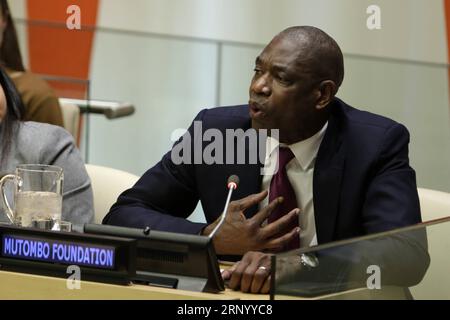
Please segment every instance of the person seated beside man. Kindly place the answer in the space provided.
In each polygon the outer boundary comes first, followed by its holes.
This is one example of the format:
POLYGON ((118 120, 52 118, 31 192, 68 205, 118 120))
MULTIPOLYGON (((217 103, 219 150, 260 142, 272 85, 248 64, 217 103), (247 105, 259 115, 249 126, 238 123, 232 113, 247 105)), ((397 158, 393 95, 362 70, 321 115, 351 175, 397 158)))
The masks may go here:
MULTIPOLYGON (((28 121, 22 121, 25 111, 17 91, 4 70, 0 68, 0 177, 14 172, 17 164, 43 164, 60 166, 64 171, 63 199, 62 210, 62 219, 80 227, 86 223, 92 222, 94 217, 93 206, 93 197, 91 185, 83 160, 79 151, 76 147, 73 138, 67 131, 60 127, 48 124, 28 121)), ((8 222, 3 204, 0 207, 0 222, 8 222)))

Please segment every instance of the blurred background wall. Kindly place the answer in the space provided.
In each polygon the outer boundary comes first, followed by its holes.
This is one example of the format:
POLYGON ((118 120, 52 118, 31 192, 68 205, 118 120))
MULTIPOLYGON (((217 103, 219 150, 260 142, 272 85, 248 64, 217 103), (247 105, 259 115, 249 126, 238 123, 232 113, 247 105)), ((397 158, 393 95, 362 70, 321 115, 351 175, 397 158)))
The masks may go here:
POLYGON ((338 96, 353 106, 390 117, 406 125, 411 133, 410 153, 411 165, 416 169, 419 186, 450 192, 450 136, 447 22, 450 5, 448 0, 338 0, 120 0, 76 1, 56 0, 9 0, 18 29, 23 56, 29 68, 40 74, 52 74, 89 80, 89 98, 132 102, 136 108, 135 115, 117 120, 108 120, 101 116, 91 116, 89 122, 90 131, 88 139, 89 162, 121 169, 140 175, 156 163, 172 144, 171 135, 176 128, 186 128, 197 112, 206 107, 246 103, 255 58, 267 42, 282 29, 294 25, 312 25, 321 28, 336 39, 345 55, 346 76, 338 96), (68 15, 64 9, 71 4, 78 4, 81 9, 82 30, 67 30, 64 25, 68 15), (369 5, 377 5, 381 10, 381 30, 369 30, 365 24, 369 14, 365 12, 369 5))

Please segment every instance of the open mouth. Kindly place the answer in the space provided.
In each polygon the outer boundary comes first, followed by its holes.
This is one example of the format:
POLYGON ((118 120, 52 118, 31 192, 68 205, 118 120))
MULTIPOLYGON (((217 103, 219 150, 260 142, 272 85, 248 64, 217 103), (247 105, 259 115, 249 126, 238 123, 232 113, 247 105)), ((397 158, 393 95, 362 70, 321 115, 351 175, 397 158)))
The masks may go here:
POLYGON ((264 114, 264 112, 260 104, 256 103, 257 102, 250 101, 249 104, 249 108, 250 116, 253 118, 258 118, 263 116, 264 114))

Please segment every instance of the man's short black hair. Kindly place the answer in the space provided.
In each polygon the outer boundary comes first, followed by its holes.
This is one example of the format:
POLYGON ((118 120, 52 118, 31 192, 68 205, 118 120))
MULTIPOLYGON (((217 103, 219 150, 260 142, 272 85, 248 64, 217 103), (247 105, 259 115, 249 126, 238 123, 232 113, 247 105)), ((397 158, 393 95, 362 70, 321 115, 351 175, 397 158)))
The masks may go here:
POLYGON ((336 41, 323 31, 315 27, 309 26, 296 26, 285 29, 276 36, 288 39, 297 42, 301 51, 299 56, 302 60, 307 61, 309 65, 320 80, 333 80, 338 87, 342 84, 344 76, 344 63, 342 53, 336 41))

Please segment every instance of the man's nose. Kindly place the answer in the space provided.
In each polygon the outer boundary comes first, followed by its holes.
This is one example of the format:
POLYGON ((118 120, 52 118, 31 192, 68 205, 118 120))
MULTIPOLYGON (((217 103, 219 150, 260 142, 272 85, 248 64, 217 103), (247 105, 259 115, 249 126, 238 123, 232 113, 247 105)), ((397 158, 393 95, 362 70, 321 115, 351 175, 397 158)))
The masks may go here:
POLYGON ((251 86, 251 90, 256 94, 261 94, 267 96, 271 95, 271 87, 270 80, 267 74, 264 74, 259 77, 252 82, 251 86))

